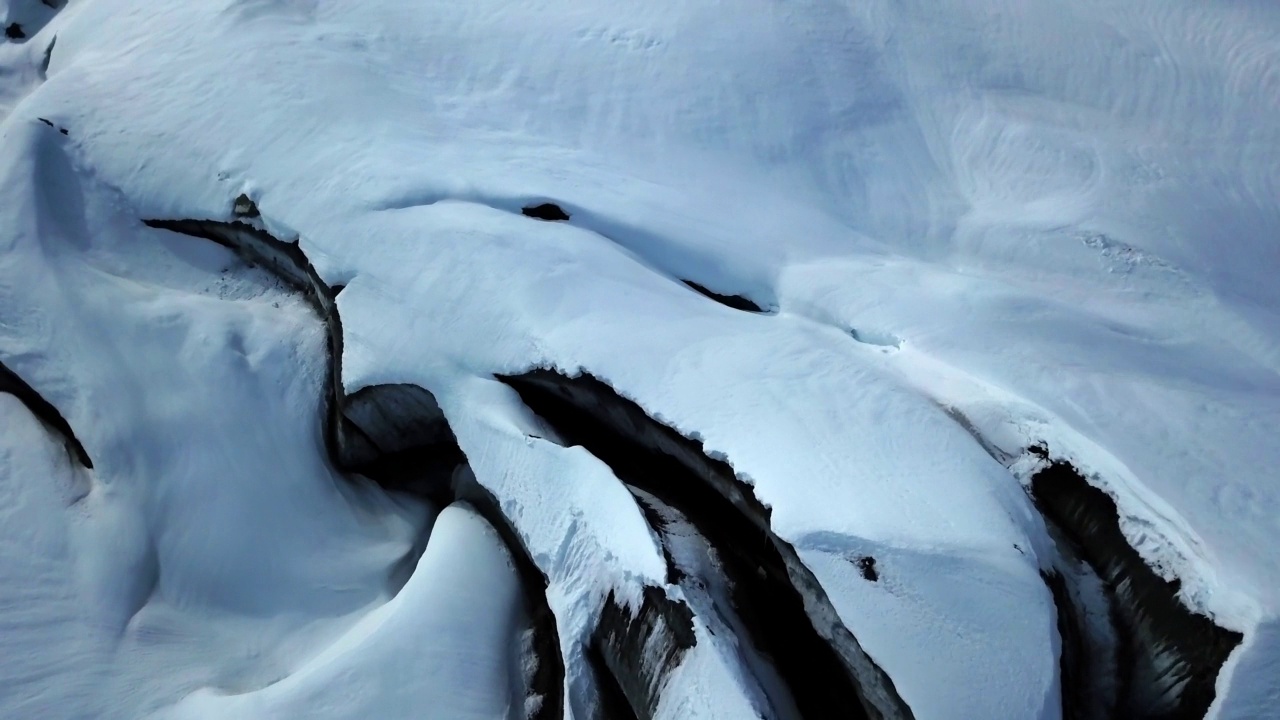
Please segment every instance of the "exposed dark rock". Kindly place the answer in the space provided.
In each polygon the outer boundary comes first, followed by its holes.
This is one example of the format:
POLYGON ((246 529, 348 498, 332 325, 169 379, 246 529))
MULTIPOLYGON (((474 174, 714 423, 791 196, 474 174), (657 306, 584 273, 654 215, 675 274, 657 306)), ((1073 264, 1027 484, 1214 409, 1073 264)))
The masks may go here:
POLYGON ((713 546, 732 585, 732 606, 748 630, 749 641, 763 658, 770 659, 804 718, 908 718, 913 716, 888 677, 864 651, 838 617, 826 594, 791 546, 769 529, 769 509, 757 500, 751 487, 739 480, 729 463, 706 456, 701 444, 650 418, 641 408, 589 374, 571 378, 549 370, 535 370, 524 374, 499 378, 515 389, 532 411, 547 421, 566 442, 580 445, 605 462, 626 485, 652 495, 686 516, 713 546))
POLYGON ((522 209, 522 214, 528 217, 546 221, 566 221, 570 219, 570 215, 557 205, 552 203, 543 203, 537 205, 527 206, 522 209))
POLYGON ((685 603, 671 600, 661 588, 645 586, 640 608, 633 608, 616 600, 614 593, 610 592, 591 640, 591 653, 602 662, 595 674, 609 676, 599 680, 606 688, 612 684, 620 689, 633 716, 645 720, 653 718, 658 706, 662 687, 671 670, 679 665, 685 653, 696 644, 693 623, 693 613, 685 603))
POLYGON ((233 202, 233 207, 232 211, 234 216, 242 218, 259 218, 261 214, 255 202, 246 194, 240 194, 233 202))
POLYGON ((60 127, 56 126, 53 122, 47 119, 42 117, 38 117, 37 120, 51 128, 57 129, 59 133, 65 136, 69 135, 69 131, 65 128, 60 127))
MULTIPOLYGON (((1036 504, 1096 572, 1110 592, 1122 646, 1121 671, 1128 679, 1117 709, 1121 717, 1177 720, 1203 718, 1214 698, 1216 679, 1223 663, 1244 637, 1239 633, 1217 626, 1213 621, 1186 608, 1178 598, 1179 582, 1165 580, 1146 564, 1120 531, 1118 508, 1109 494, 1091 484, 1069 463, 1055 459, 1032 477, 1031 490, 1036 504)), ((1043 458, 1050 456, 1047 448, 1039 447, 1028 451, 1043 458)))
POLYGON ((43 54, 41 64, 39 70, 41 78, 45 78, 51 63, 52 55, 57 40, 56 36, 51 39, 49 44, 46 48, 43 54))
POLYGON ((862 556, 857 559, 856 563, 864 579, 868 580, 872 582, 877 582, 879 578, 879 574, 876 565, 876 558, 869 556, 862 556))
POLYGON ((534 671, 529 692, 540 698, 530 720, 559 720, 563 714, 564 663, 560 651, 557 624, 546 597, 547 581, 494 496, 474 479, 466 465, 466 459, 434 396, 423 387, 407 384, 369 386, 347 396, 341 380, 343 329, 334 298, 336 293, 320 278, 296 241, 285 242, 248 223, 204 220, 145 220, 148 226, 211 240, 232 249, 243 261, 265 268, 308 300, 327 326, 329 375, 325 395, 325 442, 336 467, 362 474, 388 488, 427 497, 442 506, 461 500, 470 503, 498 533, 506 545, 521 580, 533 630, 534 671))
POLYGON ((26 34, 20 24, 15 21, 6 27, 5 32, 6 39, 15 40, 22 40, 27 38, 26 34))
POLYGON ((69 451, 80 464, 87 468, 93 468, 92 462, 84 447, 76 437, 71 427, 58 410, 19 376, 0 362, 0 392, 13 395, 26 406, 31 413, 61 436, 69 451))
POLYGON ((689 280, 681 280, 685 285, 702 295, 716 302, 736 310, 761 314, 767 313, 767 310, 744 296, 719 294, 710 290, 704 286, 689 280))

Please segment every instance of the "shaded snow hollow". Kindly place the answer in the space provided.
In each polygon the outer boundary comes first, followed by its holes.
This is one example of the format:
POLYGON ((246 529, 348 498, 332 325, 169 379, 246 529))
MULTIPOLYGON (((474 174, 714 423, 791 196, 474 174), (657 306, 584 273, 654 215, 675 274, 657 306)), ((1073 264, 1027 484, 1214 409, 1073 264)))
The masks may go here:
MULTIPOLYGON (((790 601, 787 622, 836 648, 853 678, 846 712, 937 718, 1059 718, 1093 704, 1064 704, 1063 647, 1097 647, 1106 633, 1073 639, 1058 600, 1105 595, 1029 499, 1041 444, 1111 499, 1120 537, 1180 606, 1243 638, 1216 676, 1193 684, 1215 718, 1275 717, 1280 700, 1280 364, 1280 6, 1261 2, 1166 0, 688 2, 241 0, 159 4, 128 0, 0 0, 0 24, 20 27, 0 42, 0 604, 0 717, 594 718, 602 708, 668 718, 812 717, 783 642, 762 640, 743 592, 750 556, 733 539, 761 539, 760 588, 790 601), (751 532, 709 526, 689 494, 623 475, 499 381, 538 368, 598 380, 636 409, 631 438, 670 434, 664 449, 727 497, 751 532), (328 404, 372 386, 417 386, 449 429, 445 490, 373 481, 334 460, 328 404), (292 247, 329 294, 317 308, 277 266, 143 221, 237 221, 292 247)), ((413 474, 418 456, 396 456, 395 471, 413 474)), ((368 423, 388 422, 383 407, 362 407, 368 423)), ((1107 613, 1076 607, 1077 627, 1107 613)))

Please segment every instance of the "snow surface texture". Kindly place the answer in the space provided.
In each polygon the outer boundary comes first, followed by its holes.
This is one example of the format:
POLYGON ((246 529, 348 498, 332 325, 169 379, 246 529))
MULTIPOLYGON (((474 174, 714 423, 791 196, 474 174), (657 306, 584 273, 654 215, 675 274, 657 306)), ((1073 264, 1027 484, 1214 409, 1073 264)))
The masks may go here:
MULTIPOLYGON (((276 238, 295 238, 326 284, 340 287, 346 391, 388 382, 421 385, 436 396, 477 481, 495 497, 546 580, 566 664, 564 716, 590 718, 594 682, 581 653, 609 591, 638 603, 644 585, 666 585, 664 552, 631 493, 588 451, 559 445, 496 375, 543 367, 588 371, 729 463, 771 510, 772 531, 793 545, 847 626, 918 718, 1055 718, 1061 715, 1056 608, 1041 577, 1056 553, 1021 485, 1032 469, 992 459, 1043 441, 1115 498, 1127 540, 1166 578, 1178 578, 1182 602, 1245 637, 1218 677, 1215 718, 1278 717, 1280 694, 1280 281, 1280 4, 1242 0, 925 0, 588 3, 580 0, 225 0, 186 2, 0 0, 0 19, 23 30, 0 44, 0 361, 61 412, 94 464, 89 470, 14 396, 0 394, 0 717, 524 717, 527 613, 504 543, 473 509, 389 493, 331 467, 322 436, 325 329, 297 294, 212 243, 144 227, 143 218, 228 219, 235 197, 247 193, 276 238), (519 210, 546 201, 564 208, 567 222, 540 222, 519 210), (684 282, 766 309, 756 315, 717 304, 684 282), (857 565, 874 556, 876 582, 857 565)), ((743 718, 761 712, 774 677, 708 634, 737 624, 733 616, 697 621, 700 643, 672 674, 657 716, 743 718)))

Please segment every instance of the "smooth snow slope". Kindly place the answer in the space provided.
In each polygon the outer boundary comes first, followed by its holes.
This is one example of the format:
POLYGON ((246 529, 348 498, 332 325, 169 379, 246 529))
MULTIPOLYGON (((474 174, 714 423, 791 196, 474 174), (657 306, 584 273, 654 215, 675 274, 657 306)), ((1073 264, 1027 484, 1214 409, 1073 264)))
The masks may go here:
MULTIPOLYGON (((437 395, 479 482, 495 494, 543 572, 570 661, 606 591, 662 582, 663 559, 630 495, 592 455, 543 440, 513 393, 490 377, 538 365, 587 370, 729 461, 773 510, 773 530, 795 545, 851 629, 919 717, 1059 717, 1056 614, 1040 575, 1052 551, 1019 483, 938 405, 956 408, 991 442, 1012 452, 1043 439, 1116 496, 1131 543, 1181 585, 1184 601, 1247 638, 1218 679, 1217 717, 1274 717, 1280 698, 1280 442, 1280 245, 1280 5, 1220 0, 675 2, 250 0, 159 4, 126 0, 72 0, 30 40, 0 45, 0 358, 62 411, 96 464, 76 469, 21 405, 2 397, 4 521, 0 553, 0 716, 258 716, 498 717, 511 709, 441 692, 439 678, 383 692, 369 671, 475 660, 485 688, 520 683, 487 609, 441 596, 431 582, 456 582, 516 628, 521 612, 497 545, 464 509, 439 511, 346 482, 325 463, 318 423, 324 352, 320 326, 301 302, 205 243, 142 227, 141 218, 226 218, 234 196, 251 194, 277 237, 294 236, 329 285, 342 285, 345 387, 412 381, 437 395), (776 308, 776 315, 740 314, 687 290, 681 279, 776 308), (558 201, 573 220, 546 225, 518 215, 524 203, 558 201), (877 556, 883 580, 864 582, 851 558, 877 556), (466 548, 478 567, 462 573, 450 557, 466 548), (39 65, 56 35, 46 78, 39 65)), ((669 708, 670 717, 743 717, 731 666, 702 655, 672 682, 703 689, 701 707, 669 708)), ((569 662, 570 700, 590 686, 581 663, 569 662)), ((37 0, 4 0, 10 16, 37 0)))

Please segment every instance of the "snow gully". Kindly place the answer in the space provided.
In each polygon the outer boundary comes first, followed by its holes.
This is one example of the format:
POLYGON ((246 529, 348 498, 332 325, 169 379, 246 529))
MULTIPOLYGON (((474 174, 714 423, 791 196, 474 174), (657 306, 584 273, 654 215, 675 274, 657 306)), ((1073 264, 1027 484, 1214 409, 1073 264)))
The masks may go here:
MULTIPOLYGON (((688 518, 719 556, 731 588, 730 601, 746 632, 742 642, 770 661, 803 718, 912 718, 912 714, 886 673, 869 657, 841 621, 819 583, 800 560, 793 547, 770 530, 770 510, 757 499, 751 487, 738 479, 732 465, 709 457, 699 443, 652 419, 641 407, 589 374, 570 377, 553 370, 537 369, 526 373, 498 378, 514 389, 533 412, 547 421, 566 442, 583 447, 611 467, 618 478, 638 496, 651 495, 688 518)), ((621 655, 643 654, 647 647, 629 634, 604 630, 596 634, 606 640, 601 649, 621 655)), ((616 679, 623 688, 660 686, 661 678, 628 676, 638 667, 658 671, 654 666, 614 661, 608 669, 625 673, 616 679)), ((631 702, 636 717, 650 718, 648 703, 631 702)), ((602 624, 619 622, 606 611, 602 624)))

